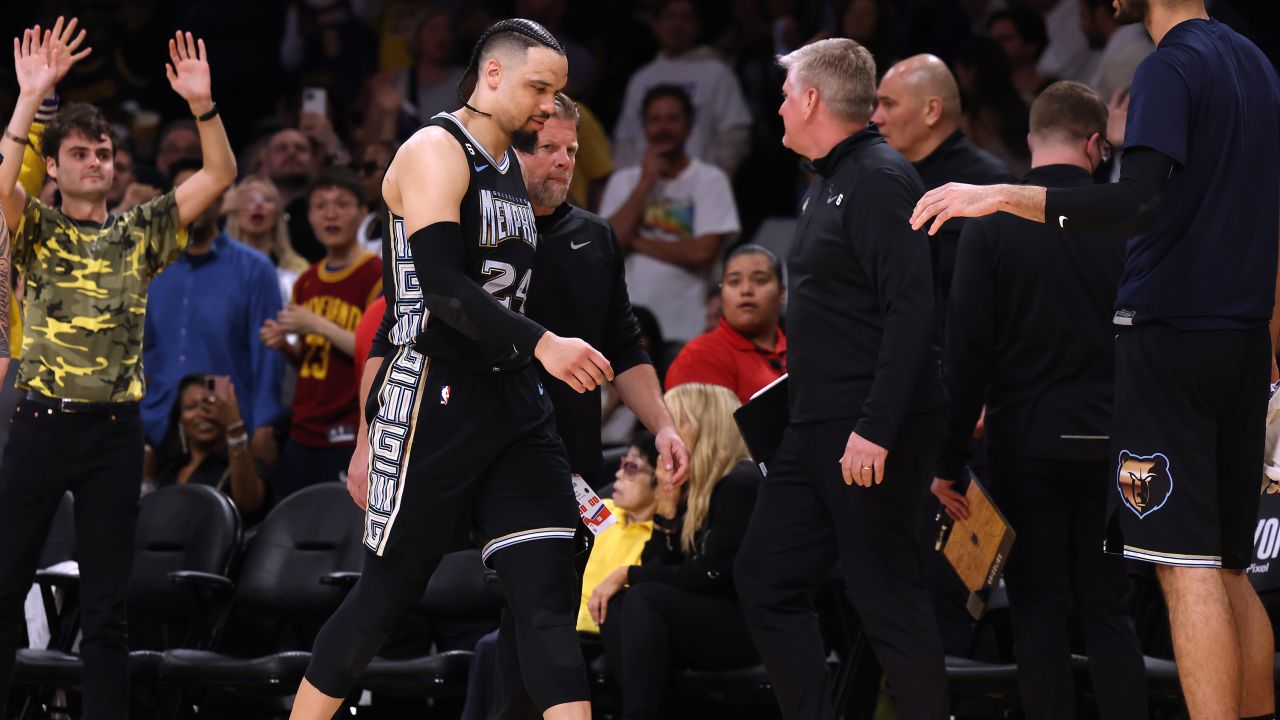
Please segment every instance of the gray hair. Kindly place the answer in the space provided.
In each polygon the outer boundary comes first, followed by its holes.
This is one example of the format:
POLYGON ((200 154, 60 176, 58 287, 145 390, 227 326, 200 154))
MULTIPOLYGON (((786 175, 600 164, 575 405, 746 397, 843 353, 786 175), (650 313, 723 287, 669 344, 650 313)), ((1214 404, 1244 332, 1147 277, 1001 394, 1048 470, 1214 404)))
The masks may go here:
POLYGON ((834 38, 812 42, 776 59, 779 65, 786 70, 793 83, 817 89, 821 97, 835 115, 841 119, 860 122, 869 119, 874 110, 876 91, 876 71, 874 59, 869 51, 854 40, 843 38, 834 38))

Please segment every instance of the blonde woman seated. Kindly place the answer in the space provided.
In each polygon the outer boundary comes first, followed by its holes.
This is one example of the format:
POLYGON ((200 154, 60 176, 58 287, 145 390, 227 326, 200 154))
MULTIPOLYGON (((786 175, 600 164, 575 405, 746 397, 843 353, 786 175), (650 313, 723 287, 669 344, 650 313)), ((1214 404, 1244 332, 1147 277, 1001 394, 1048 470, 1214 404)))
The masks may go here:
POLYGON ((664 707, 671 670, 686 667, 709 669, 736 667, 756 662, 757 655, 735 593, 732 575, 734 560, 752 512, 760 479, 734 423, 732 412, 741 404, 733 392, 723 387, 691 382, 666 392, 665 399, 692 459, 684 489, 670 489, 668 472, 658 468, 657 509, 653 519, 654 532, 642 551, 640 563, 617 569, 594 589, 588 603, 591 616, 601 627, 608 663, 622 691, 623 716, 626 720, 669 717, 664 707))

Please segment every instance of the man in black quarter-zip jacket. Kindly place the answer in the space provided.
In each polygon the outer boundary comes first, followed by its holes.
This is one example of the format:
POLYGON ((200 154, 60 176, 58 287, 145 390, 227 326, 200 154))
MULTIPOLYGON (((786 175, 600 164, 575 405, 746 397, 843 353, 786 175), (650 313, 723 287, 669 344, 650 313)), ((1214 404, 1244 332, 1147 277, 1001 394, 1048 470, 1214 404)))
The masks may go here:
MULTIPOLYGON (((950 429, 932 491, 955 518, 968 515, 963 495, 951 485, 961 476, 975 422, 985 402, 988 460, 995 499, 1017 533, 1017 551, 1011 554, 1005 575, 1012 609, 1022 701, 1028 719, 1077 718, 1072 676, 1069 623, 1073 617, 1084 635, 1101 718, 1147 718, 1143 656, 1129 612, 1129 587, 1123 558, 1103 552, 1114 373, 1113 308, 1123 266, 1125 233, 1117 231, 1078 231, 1004 215, 968 220, 960 237, 946 339, 945 384, 951 400, 950 429)), ((1030 115, 1032 167, 1024 182, 1049 187, 1076 187, 1092 184, 1091 172, 1104 160, 1107 107, 1095 91, 1075 82, 1058 82, 1046 89, 1033 104, 1030 115)))
POLYGON ((924 190, 915 169, 868 124, 875 98, 875 68, 870 52, 850 39, 814 42, 780 59, 788 75, 783 87, 784 145, 812 161, 816 176, 805 199, 789 259, 788 345, 790 424, 773 459, 734 569, 737 586, 755 640, 786 718, 836 718, 836 711, 826 685, 825 652, 814 615, 813 594, 838 563, 849 596, 895 695, 898 717, 925 720, 948 717, 942 646, 920 571, 916 521, 945 431, 945 403, 934 336, 934 295, 927 237, 901 225, 924 190))

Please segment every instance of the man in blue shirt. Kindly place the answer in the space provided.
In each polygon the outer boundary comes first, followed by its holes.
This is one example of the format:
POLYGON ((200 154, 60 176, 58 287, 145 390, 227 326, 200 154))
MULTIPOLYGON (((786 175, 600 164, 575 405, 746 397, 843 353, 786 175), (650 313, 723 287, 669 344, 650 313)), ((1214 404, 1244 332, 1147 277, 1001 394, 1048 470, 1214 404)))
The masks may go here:
POLYGON ((1280 225, 1280 81, 1267 58, 1250 41, 1208 17, 1200 0, 1116 0, 1118 20, 1142 21, 1158 48, 1137 69, 1131 91, 1121 180, 1116 184, 1071 188, 948 185, 924 195, 911 220, 917 229, 933 219, 932 232, 947 219, 1005 212, 1070 229, 1125 228, 1131 232, 1113 322, 1118 332, 1112 444, 1115 472, 1108 513, 1107 549, 1154 564, 1169 607, 1179 671, 1190 714, 1197 718, 1274 718, 1273 639, 1268 617, 1243 572, 1250 563, 1261 481, 1268 366, 1274 369, 1277 244, 1280 225))
MULTIPOLYGON (((254 435, 255 456, 272 434, 271 425, 286 413, 280 399, 283 361, 280 355, 263 346, 258 333, 265 319, 275 318, 282 306, 274 268, 267 257, 220 232, 216 223, 221 203, 215 203, 191 224, 186 252, 150 284, 142 358, 148 387, 140 409, 147 441, 158 449, 164 442, 179 380, 190 373, 230 375, 247 430, 254 435)), ((175 188, 199 166, 188 161, 177 161, 172 175, 175 188)))

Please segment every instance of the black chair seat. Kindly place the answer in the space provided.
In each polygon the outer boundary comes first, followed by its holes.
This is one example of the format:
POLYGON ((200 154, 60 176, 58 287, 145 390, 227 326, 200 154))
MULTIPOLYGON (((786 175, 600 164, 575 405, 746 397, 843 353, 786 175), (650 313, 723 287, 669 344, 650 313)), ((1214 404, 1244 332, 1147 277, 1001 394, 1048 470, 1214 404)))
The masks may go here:
POLYGON ((255 658, 242 658, 204 650, 176 649, 164 653, 158 670, 162 681, 180 681, 202 685, 237 686, 261 686, 296 685, 300 682, 311 659, 311 652, 288 651, 255 658))
POLYGON ((775 707, 776 700, 768 675, 763 665, 758 664, 740 668, 708 670, 690 668, 679 671, 674 680, 673 689, 677 694, 711 701, 718 705, 741 707, 775 707))
MULTIPOLYGON (((71 686, 79 686, 82 660, 79 655, 50 649, 22 648, 16 652, 13 683, 17 684, 71 686)), ((155 651, 130 651, 129 656, 130 681, 135 683, 152 682, 157 678, 162 654, 155 651)))
POLYGON ((404 659, 391 659, 375 657, 357 682, 359 686, 377 693, 418 697, 440 698, 465 696, 468 677, 473 653, 468 651, 454 650, 423 657, 404 659))
POLYGON ((1181 696, 1181 689, 1178 677, 1176 664, 1173 660, 1144 656, 1144 660, 1149 692, 1169 696, 1181 696))
POLYGON ((947 655, 945 659, 945 669, 949 691, 954 694, 979 695, 989 697, 997 697, 1016 694, 1018 686, 1016 663, 990 663, 947 655))

